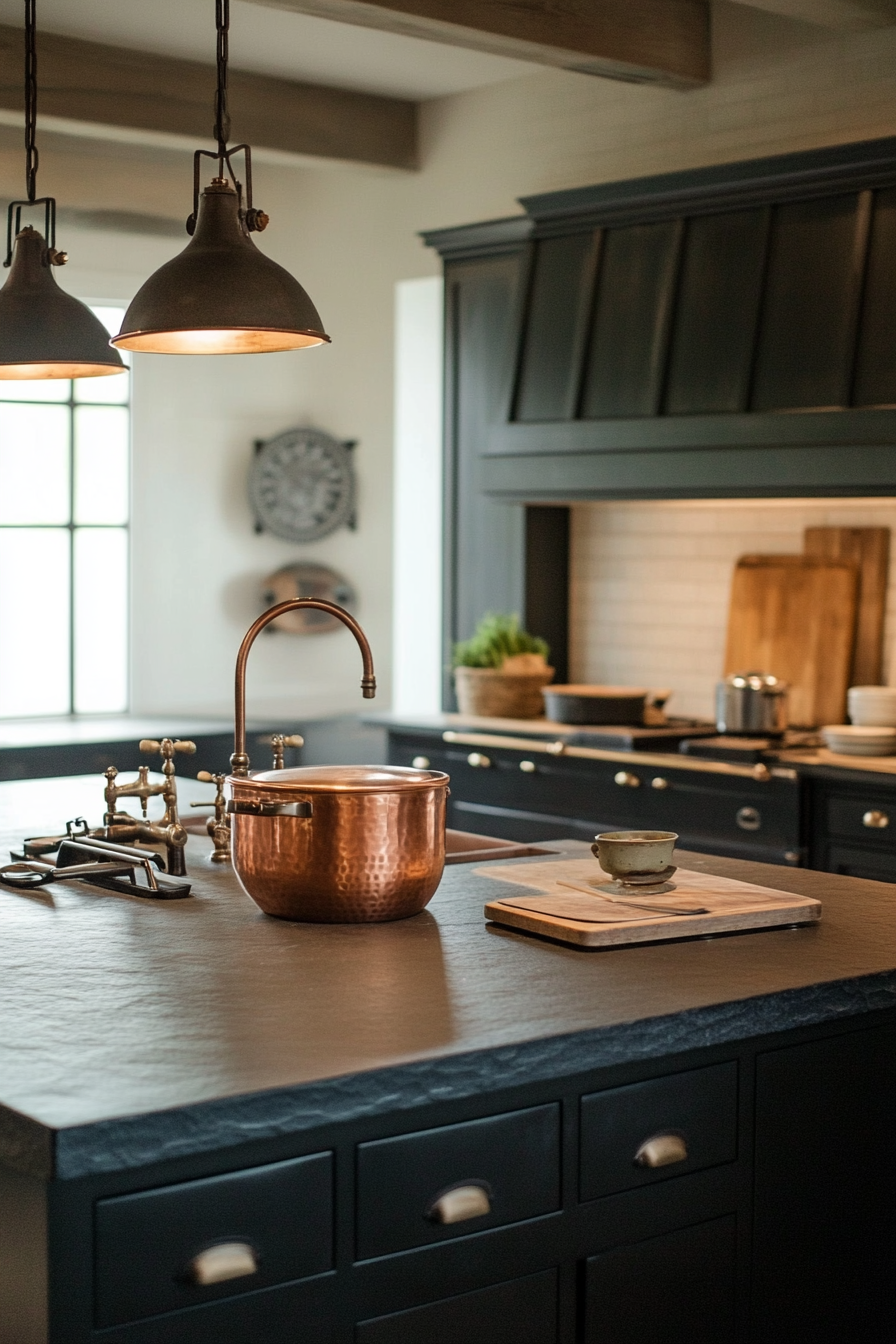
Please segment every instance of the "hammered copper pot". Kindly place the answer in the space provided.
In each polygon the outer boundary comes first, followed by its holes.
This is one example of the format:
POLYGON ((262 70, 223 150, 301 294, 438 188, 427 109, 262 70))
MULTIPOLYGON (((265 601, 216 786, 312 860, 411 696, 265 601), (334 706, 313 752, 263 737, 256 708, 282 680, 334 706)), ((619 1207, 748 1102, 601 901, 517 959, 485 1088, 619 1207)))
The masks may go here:
POLYGON ((293 805, 307 805, 310 815, 254 815, 235 813, 232 817, 232 854, 235 871, 245 891, 266 914, 312 922, 370 922, 398 919, 418 913, 434 895, 444 868, 447 776, 438 772, 383 766, 342 766, 271 771, 231 781, 233 801, 293 805))
POLYGON ((235 750, 231 760, 230 793, 231 851, 235 873, 246 894, 268 915, 307 922, 358 923, 399 919, 418 913, 428 903, 440 882, 445 860, 446 805, 449 777, 442 772, 389 766, 339 766, 273 770, 250 775, 245 745, 245 669, 249 650, 260 629, 285 612, 309 606, 329 612, 349 627, 360 646, 364 665, 362 692, 369 699, 376 689, 369 645, 357 621, 341 608, 322 599, 302 598, 282 602, 259 617, 243 639, 236 665, 235 750))

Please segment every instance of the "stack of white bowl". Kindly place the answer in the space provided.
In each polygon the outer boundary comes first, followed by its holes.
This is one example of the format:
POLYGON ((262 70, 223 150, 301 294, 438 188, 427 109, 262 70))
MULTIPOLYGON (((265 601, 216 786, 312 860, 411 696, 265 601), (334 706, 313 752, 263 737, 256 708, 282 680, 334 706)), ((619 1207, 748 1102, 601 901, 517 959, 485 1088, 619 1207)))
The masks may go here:
POLYGON ((822 734, 830 750, 841 754, 873 756, 896 755, 896 687, 882 686, 855 686, 848 690, 848 711, 851 723, 846 725, 828 725, 822 729, 822 734))

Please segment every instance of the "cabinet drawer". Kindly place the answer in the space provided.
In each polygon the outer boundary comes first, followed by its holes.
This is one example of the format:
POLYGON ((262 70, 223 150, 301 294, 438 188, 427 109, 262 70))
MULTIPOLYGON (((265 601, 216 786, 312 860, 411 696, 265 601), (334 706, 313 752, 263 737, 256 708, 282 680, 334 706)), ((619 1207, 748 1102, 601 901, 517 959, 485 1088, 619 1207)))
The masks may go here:
POLYGON ((870 793, 866 795, 828 795, 826 809, 827 830, 832 834, 860 841, 878 848, 896 851, 896 796, 885 792, 874 794, 870 793))
POLYGON ((96 1324, 107 1326, 317 1274, 333 1267, 332 1199, 333 1155, 324 1153, 144 1192, 99 1200, 96 1206, 96 1324), (254 1272, 200 1285, 191 1277, 190 1264, 204 1250, 228 1242, 248 1245, 258 1264, 254 1272))
POLYGON ((824 871, 891 883, 896 882, 896 851, 873 846, 853 846, 833 843, 824 845, 822 865, 824 871))
POLYGON ((557 1270, 548 1271, 361 1323, 356 1327, 355 1344, 434 1344, 553 1344, 557 1337, 557 1270))
POLYGON ((560 1151, 560 1107, 551 1104, 360 1145, 357 1151, 357 1259, 365 1259, 439 1242, 554 1211, 559 1207, 560 1151), (474 1211, 456 1221, 440 1222, 434 1204, 444 1192, 466 1185, 484 1190, 488 1211, 474 1211))
POLYGON ((339 1335, 335 1273, 242 1294, 236 1297, 164 1315, 162 1319, 152 1317, 109 1328, 91 1337, 103 1344, 282 1344, 335 1344, 339 1335))
POLYGON ((590 1200, 734 1160, 737 1153, 737 1063, 731 1062, 587 1095, 581 1100, 580 1199, 590 1200), (687 1155, 661 1166, 641 1165, 635 1158, 644 1143, 663 1134, 683 1140, 687 1155))
POLYGON ((632 1245, 622 1246, 587 1260, 584 1344, 696 1344, 729 1344, 734 1340, 736 1223, 733 1215, 632 1245))

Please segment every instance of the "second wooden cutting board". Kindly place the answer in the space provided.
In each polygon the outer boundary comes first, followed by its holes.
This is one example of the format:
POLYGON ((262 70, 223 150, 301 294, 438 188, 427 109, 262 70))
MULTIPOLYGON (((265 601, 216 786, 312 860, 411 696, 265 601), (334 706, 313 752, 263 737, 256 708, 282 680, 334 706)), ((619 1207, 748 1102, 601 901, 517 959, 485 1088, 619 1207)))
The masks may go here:
POLYGON ((789 683, 789 721, 799 727, 844 722, 856 627, 858 572, 854 565, 798 555, 747 555, 738 560, 733 576, 724 675, 745 671, 766 671, 789 683))

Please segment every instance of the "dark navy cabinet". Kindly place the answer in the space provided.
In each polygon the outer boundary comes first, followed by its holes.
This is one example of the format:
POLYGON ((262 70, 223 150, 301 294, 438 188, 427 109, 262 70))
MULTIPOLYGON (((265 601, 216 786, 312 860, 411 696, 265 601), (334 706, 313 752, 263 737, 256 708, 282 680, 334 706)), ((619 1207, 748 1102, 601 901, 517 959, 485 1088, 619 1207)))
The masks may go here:
POLYGON ((389 763, 408 766, 423 760, 450 775, 449 827, 524 842, 574 837, 590 842, 598 831, 622 828, 674 829, 680 836, 680 847, 794 866, 806 861, 801 842, 800 782, 794 770, 766 771, 760 777, 746 767, 702 768, 642 753, 620 754, 615 759, 602 759, 600 754, 572 749, 556 755, 537 745, 497 746, 498 738, 475 732, 454 734, 464 741, 445 743, 442 732, 389 730, 389 763))

